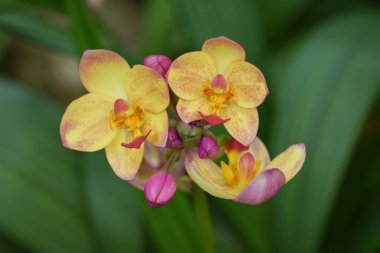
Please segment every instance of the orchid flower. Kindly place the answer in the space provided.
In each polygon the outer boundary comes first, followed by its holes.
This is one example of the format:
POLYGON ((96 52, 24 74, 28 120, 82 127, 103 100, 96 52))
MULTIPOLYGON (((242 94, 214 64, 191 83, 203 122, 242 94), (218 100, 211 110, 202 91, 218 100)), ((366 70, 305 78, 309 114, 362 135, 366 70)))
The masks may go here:
POLYGON ((159 73, 145 66, 137 65, 131 69, 128 63, 120 56, 112 51, 104 50, 86 50, 80 62, 79 73, 82 83, 89 93, 79 98, 71 103, 63 116, 60 128, 61 139, 64 146, 71 149, 89 152, 95 151, 105 148, 107 158, 114 172, 121 178, 125 180, 133 179, 139 168, 143 157, 145 140, 157 146, 165 146, 168 132, 168 116, 166 110, 169 103, 169 92, 164 80, 159 73))
POLYGON ((204 119, 212 125, 222 124, 223 123, 229 133, 237 140, 245 145, 249 145, 256 136, 259 122, 258 113, 256 108, 264 101, 268 93, 268 91, 264 77, 260 70, 253 65, 245 61, 245 52, 242 46, 235 42, 225 37, 220 37, 207 40, 204 44, 201 51, 187 53, 174 60, 167 74, 167 78, 170 87, 179 98, 176 108, 181 119, 186 123, 201 119, 204 119))
POLYGON ((226 145, 225 152, 229 160, 228 164, 221 162, 221 168, 213 161, 209 159, 201 159, 198 155, 196 150, 188 151, 186 155, 186 159, 185 163, 187 171, 192 180, 200 186, 204 190, 214 196, 247 204, 259 204, 273 197, 283 185, 291 180, 300 170, 304 162, 306 154, 305 144, 295 144, 291 146, 271 161, 267 150, 265 146, 257 136, 250 146, 244 146, 232 138, 226 145))

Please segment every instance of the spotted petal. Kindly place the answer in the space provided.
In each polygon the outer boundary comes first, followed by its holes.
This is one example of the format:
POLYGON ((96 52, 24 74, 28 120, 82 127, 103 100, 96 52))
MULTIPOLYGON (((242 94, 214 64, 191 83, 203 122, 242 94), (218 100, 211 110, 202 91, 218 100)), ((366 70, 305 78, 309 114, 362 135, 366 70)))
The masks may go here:
POLYGON ((109 117, 110 113, 113 108, 113 100, 107 96, 100 94, 87 94, 72 102, 66 110, 61 121, 60 130, 61 139, 64 146, 71 149, 90 152, 99 150, 103 148, 112 141, 116 134, 116 131, 111 129, 109 122, 109 117))
POLYGON ((92 93, 99 93, 107 95, 115 99, 120 98, 126 99, 126 95, 124 87, 125 75, 130 68, 127 62, 119 55, 111 51, 98 49, 96 50, 89 50, 85 51, 80 62, 79 69, 80 79, 87 90, 92 93))
POLYGON ((236 93, 236 103, 240 106, 247 108, 257 107, 264 101, 269 91, 268 91, 265 79, 261 71, 253 65, 247 62, 243 61, 236 61, 231 64, 228 68, 225 74, 225 77, 228 83, 232 84, 235 89, 236 93))
POLYGON ((256 205, 264 202, 275 196, 279 189, 284 185, 285 181, 285 177, 282 172, 278 169, 269 169, 265 170, 255 177, 255 179, 245 188, 243 190, 239 195, 234 201, 243 203, 248 204, 256 205))
POLYGON ((188 101, 188 100, 179 99, 176 109, 181 119, 186 123, 188 123, 197 120, 202 119, 202 115, 209 115, 213 113, 213 108, 212 108, 204 97, 200 97, 200 98, 193 100, 188 101), (202 113, 201 115, 200 112, 202 113))
POLYGON ((306 149, 304 143, 299 143, 301 144, 295 144, 291 146, 272 160, 267 166, 267 168, 277 168, 282 171, 286 178, 286 183, 290 180, 298 173, 302 166, 305 160, 306 154, 306 149))
POLYGON ((256 137, 251 144, 249 148, 250 151, 253 155, 256 161, 260 161, 260 166, 259 171, 263 170, 269 163, 270 161, 270 157, 266 147, 262 141, 257 137, 256 137))
POLYGON ((222 108, 220 114, 221 118, 230 119, 228 122, 224 123, 224 125, 233 138, 234 138, 244 145, 247 146, 253 141, 256 136, 258 128, 259 120, 258 113, 256 108, 249 108, 251 109, 241 107, 233 103, 229 103, 228 107, 222 108))
POLYGON ((114 140, 106 147, 106 153, 107 159, 109 163, 116 175, 125 180, 130 180, 134 178, 139 168, 142 161, 144 149, 144 143, 142 143, 140 149, 126 148, 121 145, 123 143, 128 143, 134 140, 133 134, 128 131, 122 128, 118 133, 114 140))
POLYGON ((177 58, 172 64, 168 72, 167 77, 170 87, 176 95, 180 98, 188 100, 192 100, 200 97, 202 88, 205 84, 210 83, 216 74, 216 68, 213 59, 207 54, 203 52, 190 52, 192 53, 187 53, 177 58))
POLYGON ((142 106, 141 107, 145 110, 152 112, 160 112, 166 109, 169 104, 169 92, 164 80, 159 73, 145 66, 137 65, 127 72, 125 80, 125 87, 130 104, 142 106))
POLYGON ((168 116, 166 111, 164 111, 157 113, 153 113, 145 112, 144 115, 144 120, 145 122, 142 127, 142 131, 144 135, 150 131, 151 131, 149 135, 147 136, 147 140, 151 143, 157 146, 163 147, 166 145, 168 134, 168 129, 169 125, 168 116))
POLYGON ((202 51, 205 52, 211 56, 215 62, 217 69, 217 73, 224 74, 229 65, 233 62, 238 60, 243 61, 245 58, 245 51, 241 45, 225 37, 218 37, 220 38, 215 38, 207 40, 202 47, 202 51))
POLYGON ((204 190, 210 194, 216 197, 227 199, 234 199, 236 195, 231 188, 226 184, 224 179, 221 173, 221 169, 211 160, 207 159, 201 159, 196 153, 196 151, 187 151, 186 156, 185 163, 187 171, 192 180, 199 186, 204 190))

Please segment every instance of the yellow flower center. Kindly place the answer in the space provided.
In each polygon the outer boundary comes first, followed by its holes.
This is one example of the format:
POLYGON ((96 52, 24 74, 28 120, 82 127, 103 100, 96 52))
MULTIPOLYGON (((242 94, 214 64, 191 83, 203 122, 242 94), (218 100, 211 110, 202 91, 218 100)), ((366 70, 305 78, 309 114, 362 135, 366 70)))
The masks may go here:
POLYGON ((235 96, 235 90, 231 84, 229 88, 223 89, 219 89, 211 88, 209 84, 205 84, 201 91, 201 94, 205 97, 206 97, 209 103, 213 108, 215 113, 219 114, 220 109, 227 106, 227 105, 235 96))
POLYGON ((259 172, 261 163, 259 160, 255 160, 248 168, 246 163, 245 166, 238 163, 239 159, 241 158, 239 152, 233 151, 227 154, 229 159, 229 163, 228 165, 222 161, 221 164, 222 175, 225 181, 229 186, 233 188, 238 192, 242 191, 256 176, 259 172))
POLYGON ((130 131, 134 132, 135 135, 141 135, 141 131, 140 129, 141 127, 144 123, 144 115, 143 110, 141 107, 137 106, 135 108, 129 107, 126 108, 126 110, 123 110, 116 113, 115 109, 111 111, 109 120, 111 129, 119 128, 121 127, 125 127, 130 131))

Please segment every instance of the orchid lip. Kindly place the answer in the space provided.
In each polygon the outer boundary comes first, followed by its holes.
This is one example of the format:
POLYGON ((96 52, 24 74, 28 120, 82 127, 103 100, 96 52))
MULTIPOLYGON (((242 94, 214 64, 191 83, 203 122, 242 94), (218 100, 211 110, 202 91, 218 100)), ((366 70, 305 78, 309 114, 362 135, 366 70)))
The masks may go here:
POLYGON ((218 125, 223 124, 229 121, 231 119, 224 119, 220 118, 217 114, 212 114, 206 115, 201 112, 199 112, 200 116, 207 122, 211 125, 214 126, 218 125))
POLYGON ((135 138, 132 142, 126 143, 125 143, 120 144, 124 147, 129 148, 140 149, 141 145, 145 140, 151 132, 153 130, 149 130, 149 132, 144 136, 139 136, 135 138))

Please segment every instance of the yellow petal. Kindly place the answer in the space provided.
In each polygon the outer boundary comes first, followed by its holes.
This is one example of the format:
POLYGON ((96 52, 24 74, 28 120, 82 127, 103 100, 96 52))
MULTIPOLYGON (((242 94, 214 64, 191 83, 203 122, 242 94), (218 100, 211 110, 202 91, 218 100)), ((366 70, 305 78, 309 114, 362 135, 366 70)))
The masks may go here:
POLYGON ((224 74, 228 66, 233 62, 239 60, 243 61, 245 58, 245 51, 241 45, 225 37, 218 37, 220 38, 215 38, 207 40, 203 45, 202 50, 211 56, 214 60, 217 68, 217 73, 224 74))
POLYGON ((256 137, 251 144, 249 148, 251 153, 253 154, 254 158, 256 161, 260 161, 260 164, 259 171, 263 170, 269 163, 270 161, 270 157, 266 147, 262 141, 257 137, 256 137))
POLYGON ((72 102, 66 110, 63 116, 60 127, 60 133, 63 145, 68 148, 77 150, 90 152, 99 150, 103 148, 112 141, 116 134, 116 131, 112 130, 110 126, 109 119, 110 113, 113 108, 113 100, 107 96, 99 94, 87 94, 72 102))
POLYGON ((227 119, 229 118, 230 120, 223 124, 231 135, 234 138, 242 144, 246 146, 250 145, 256 136, 258 127, 259 121, 258 113, 256 108, 244 108, 237 105, 233 103, 229 103, 228 107, 222 108, 220 114, 222 118, 227 119))
POLYGON ((110 144, 106 146, 106 153, 107 159, 109 163, 116 175, 125 180, 132 180, 135 176, 139 168, 143 158, 144 146, 144 142, 139 149, 121 147, 121 143, 128 143, 133 141, 133 137, 132 133, 124 129, 120 129, 116 137, 110 144))
POLYGON ((238 195, 233 192, 231 187, 226 184, 223 177, 221 173, 221 169, 211 160, 207 159, 201 159, 196 153, 196 151, 188 151, 186 154, 185 163, 187 171, 192 180, 200 187, 207 192, 212 195, 219 198, 229 199, 233 199, 238 195))
POLYGON ((264 77, 261 71, 253 65, 247 62, 243 61, 236 61, 229 66, 225 74, 226 80, 235 88, 236 96, 236 103, 240 106, 248 108, 256 107, 260 105, 265 99, 268 93, 268 91, 264 77))
POLYGON ((302 166, 305 160, 306 154, 306 149, 304 143, 299 143, 301 144, 295 144, 291 146, 272 160, 266 167, 267 169, 276 168, 277 168, 283 172, 285 176, 287 182, 290 180, 298 173, 302 166))
POLYGON ((170 87, 176 95, 180 98, 188 100, 192 100, 201 97, 201 90, 204 85, 212 81, 216 74, 216 68, 213 59, 207 54, 203 52, 190 52, 192 53, 187 53, 177 58, 172 64, 168 72, 167 77, 170 87))
POLYGON ((169 91, 164 80, 160 74, 152 69, 141 65, 137 65, 127 72, 126 79, 126 90, 129 102, 135 105, 139 105, 145 110, 153 112, 160 112, 166 109, 169 104, 169 91))
POLYGON ((208 115, 213 113, 213 108, 212 108, 204 97, 200 97, 200 98, 193 100, 188 101, 188 100, 179 99, 179 100, 176 107, 178 113, 181 119, 186 123, 188 123, 197 120, 202 119, 200 112, 204 115, 208 115))
POLYGON ((130 69, 128 63, 119 55, 111 51, 98 49, 96 50, 89 50, 85 51, 80 62, 79 69, 80 79, 87 90, 92 93, 99 93, 107 95, 115 99, 120 98, 126 98, 124 86, 126 72, 130 69))
POLYGON ((149 135, 147 136, 147 140, 151 143, 157 146, 164 147, 166 144, 168 133, 168 128, 169 124, 167 112, 163 111, 159 113, 153 113, 145 112, 144 115, 144 123, 142 126, 142 134, 144 135, 150 131, 151 131, 149 135))

